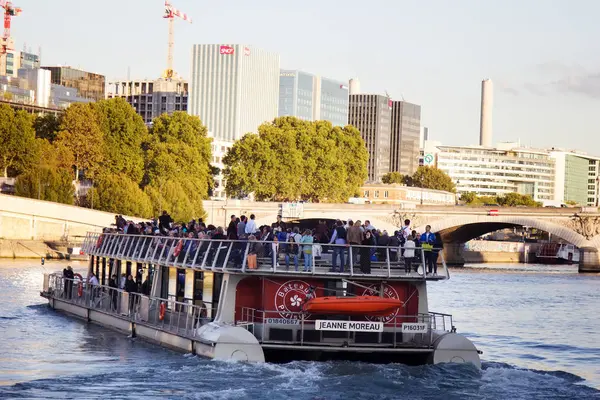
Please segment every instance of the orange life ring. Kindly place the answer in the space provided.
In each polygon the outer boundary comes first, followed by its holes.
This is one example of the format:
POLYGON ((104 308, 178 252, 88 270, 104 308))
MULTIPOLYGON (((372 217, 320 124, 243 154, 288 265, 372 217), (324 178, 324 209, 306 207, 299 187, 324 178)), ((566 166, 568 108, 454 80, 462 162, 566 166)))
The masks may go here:
POLYGON ((182 249, 183 245, 183 240, 180 240, 175 248, 173 253, 174 257, 178 257, 182 249))
POLYGON ((81 281, 78 286, 77 293, 78 293, 78 297, 82 297, 83 293, 83 285, 81 281))
POLYGON ((165 303, 161 303, 159 309, 159 320, 164 320, 165 313, 166 309, 166 307, 165 303))
POLYGON ((103 241, 104 236, 102 233, 98 238, 96 245, 97 250, 99 248, 100 248, 103 241))

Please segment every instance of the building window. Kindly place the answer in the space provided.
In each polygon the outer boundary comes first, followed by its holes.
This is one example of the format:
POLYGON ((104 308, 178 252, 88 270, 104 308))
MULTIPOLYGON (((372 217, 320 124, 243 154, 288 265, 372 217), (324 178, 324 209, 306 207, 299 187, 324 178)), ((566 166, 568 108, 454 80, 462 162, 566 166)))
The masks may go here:
POLYGON ((379 198, 379 191, 374 191, 374 196, 375 198, 379 198))
POLYGON ((384 191, 384 198, 388 198, 388 191, 384 191))
POLYGON ((364 197, 367 198, 368 198, 370 193, 368 192, 370 191, 366 190, 364 192, 364 197))

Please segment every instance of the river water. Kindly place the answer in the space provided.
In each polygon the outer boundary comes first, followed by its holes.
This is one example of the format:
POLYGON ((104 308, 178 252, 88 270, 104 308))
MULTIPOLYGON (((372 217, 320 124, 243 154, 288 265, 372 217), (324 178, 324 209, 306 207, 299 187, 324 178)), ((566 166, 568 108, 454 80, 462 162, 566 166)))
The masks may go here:
MULTIPOLYGON (((457 330, 473 340, 484 353, 482 371, 467 365, 452 365, 415 367, 339 362, 297 362, 281 365, 268 364, 260 365, 213 361, 175 352, 54 312, 39 295, 44 271, 51 272, 62 269, 64 264, 48 263, 43 267, 33 261, 0 261, 0 398, 115 398, 132 399, 155 398, 191 399, 397 399, 600 399, 600 275, 577 275, 575 266, 473 266, 451 270, 451 281, 429 284, 430 308, 435 311, 453 313, 457 330)), ((85 269, 84 264, 73 263, 75 269, 85 269)))

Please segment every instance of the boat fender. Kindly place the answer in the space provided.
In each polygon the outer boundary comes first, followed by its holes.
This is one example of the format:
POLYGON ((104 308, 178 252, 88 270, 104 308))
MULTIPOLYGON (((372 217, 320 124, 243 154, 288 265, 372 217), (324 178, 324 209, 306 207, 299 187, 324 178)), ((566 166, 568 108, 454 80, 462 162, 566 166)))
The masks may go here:
POLYGON ((165 303, 161 303, 159 309, 159 320, 164 320, 165 313, 166 309, 166 307, 165 303))
POLYGON ((103 234, 99 236, 96 244, 96 248, 99 249, 101 247, 103 240, 104 236, 103 234))
POLYGON ((178 257, 182 249, 183 245, 183 240, 180 240, 175 248, 173 253, 174 257, 178 257))

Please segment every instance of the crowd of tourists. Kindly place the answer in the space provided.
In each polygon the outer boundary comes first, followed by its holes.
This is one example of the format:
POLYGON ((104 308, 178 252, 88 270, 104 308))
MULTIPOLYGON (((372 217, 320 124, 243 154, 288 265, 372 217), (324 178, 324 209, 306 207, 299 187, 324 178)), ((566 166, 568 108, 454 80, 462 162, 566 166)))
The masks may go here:
MULTIPOLYGON (((136 223, 132 221, 127 221, 120 215, 115 216, 114 228, 106 228, 105 232, 120 232, 130 235, 141 235, 162 237, 174 240, 178 238, 226 240, 242 241, 233 245, 229 260, 234 263, 234 268, 241 267, 246 247, 243 241, 251 242, 246 256, 250 269, 265 258, 278 267, 281 261, 288 270, 292 264, 297 272, 302 263, 303 271, 311 271, 315 260, 322 260, 324 254, 331 253, 331 272, 343 272, 352 266, 360 269, 361 273, 370 274, 372 263, 385 262, 403 264, 407 274, 417 270, 420 264, 425 264, 428 274, 437 274, 437 260, 443 244, 440 234, 431 232, 431 226, 427 226, 425 232, 418 234, 416 230, 412 229, 410 220, 405 220, 402 228, 390 234, 373 226, 369 220, 346 221, 336 220, 332 228, 322 221, 313 229, 302 229, 297 225, 287 224, 279 215, 275 222, 270 225, 257 226, 254 213, 248 217, 231 215, 229 223, 226 229, 220 226, 208 225, 201 219, 191 221, 187 223, 176 223, 167 212, 163 211, 159 217, 147 222, 136 223)), ((181 250, 170 257, 182 262, 185 254, 190 258, 190 253, 195 254, 199 249, 202 253, 208 246, 207 242, 185 241, 181 250)))

